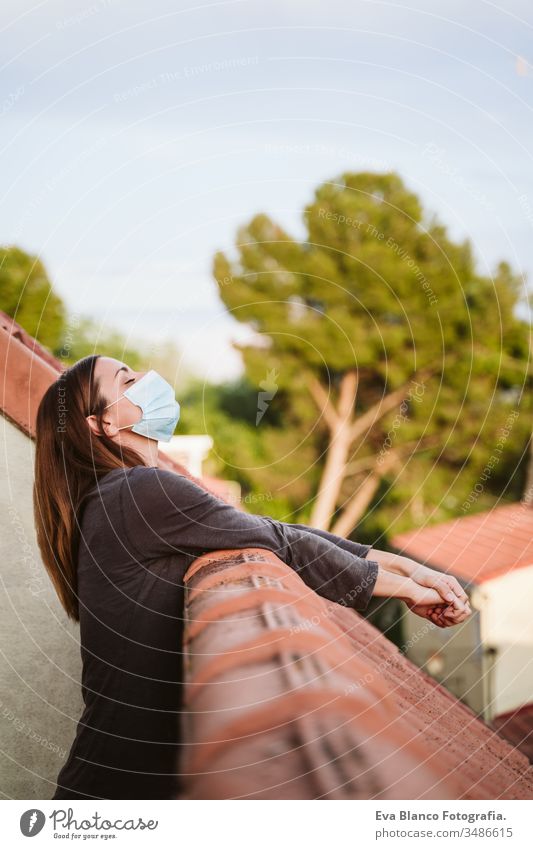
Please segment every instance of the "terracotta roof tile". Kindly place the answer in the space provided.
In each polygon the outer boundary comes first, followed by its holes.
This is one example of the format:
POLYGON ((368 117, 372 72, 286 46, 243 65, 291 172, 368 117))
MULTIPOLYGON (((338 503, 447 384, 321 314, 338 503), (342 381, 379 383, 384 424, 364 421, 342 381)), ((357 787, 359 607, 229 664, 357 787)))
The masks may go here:
POLYGON ((498 732, 502 736, 523 752, 532 764, 533 762, 533 703, 530 703, 514 710, 497 716, 492 720, 491 724, 498 732))
POLYGON ((486 512, 470 516, 461 517, 433 526, 421 528, 397 535, 391 540, 395 548, 415 559, 456 575, 470 582, 480 583, 517 568, 533 565, 533 509, 520 502, 497 507, 486 512))
POLYGON ((464 704, 406 659, 395 645, 356 612, 327 601, 310 590, 293 570, 264 549, 211 552, 195 560, 186 574, 186 756, 180 767, 186 777, 186 798, 470 799, 533 798, 533 770, 525 757, 480 720, 464 704))

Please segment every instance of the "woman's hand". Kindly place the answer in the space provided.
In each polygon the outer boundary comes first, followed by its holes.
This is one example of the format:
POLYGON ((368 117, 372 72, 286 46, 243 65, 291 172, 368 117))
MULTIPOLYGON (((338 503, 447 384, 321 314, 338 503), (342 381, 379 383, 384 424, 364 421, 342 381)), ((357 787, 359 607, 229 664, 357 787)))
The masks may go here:
POLYGON ((433 598, 434 590, 428 590, 417 584, 410 598, 403 599, 411 611, 417 615, 427 619, 439 627, 448 627, 460 624, 472 613, 468 602, 463 610, 458 610, 453 604, 433 603, 428 603, 428 594, 431 593, 433 598))
POLYGON ((469 606, 469 600, 467 595, 456 578, 451 575, 434 570, 415 561, 411 561, 413 565, 408 574, 416 583, 423 587, 428 587, 436 589, 439 593, 443 601, 452 603, 458 600, 465 606, 469 606))
MULTIPOLYGON (((368 558, 374 560, 387 571, 411 580, 422 590, 432 590, 438 594, 434 604, 428 603, 427 596, 416 591, 411 591, 410 597, 403 599, 416 614, 428 619, 440 627, 447 627, 459 624, 472 613, 467 595, 455 577, 427 567, 407 557, 371 548, 367 555, 368 558)), ((409 587, 409 583, 404 586, 409 587)))
MULTIPOLYGON (((439 627, 448 627, 459 624, 471 614, 471 610, 467 600, 466 604, 452 593, 452 602, 444 602, 441 594, 450 595, 449 585, 440 583, 441 573, 433 573, 438 577, 437 587, 420 584, 411 577, 388 571, 380 566, 373 593, 374 596, 395 597, 403 600, 415 614, 427 619, 439 627)), ((433 576, 423 573, 419 573, 419 577, 431 584, 434 580, 433 576)), ((434 570, 428 569, 430 574, 434 570)))
POLYGON ((447 604, 442 603, 423 610, 411 607, 414 612, 428 619, 440 627, 450 627, 461 623, 472 613, 468 597, 459 583, 453 576, 438 572, 413 561, 414 565, 410 572, 410 577, 422 588, 429 587, 435 589, 447 604))

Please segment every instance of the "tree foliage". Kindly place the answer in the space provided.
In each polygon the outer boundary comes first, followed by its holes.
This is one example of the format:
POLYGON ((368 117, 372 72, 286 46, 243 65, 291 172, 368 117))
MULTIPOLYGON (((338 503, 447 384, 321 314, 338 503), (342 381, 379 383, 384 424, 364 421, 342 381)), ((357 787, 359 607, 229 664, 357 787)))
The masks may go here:
MULTIPOLYGON (((420 200, 395 173, 347 173, 318 187, 303 216, 307 237, 301 242, 264 214, 256 215, 237 232, 235 258, 218 251, 214 259, 214 274, 221 299, 235 319, 256 330, 256 341, 234 345, 242 354, 247 380, 258 391, 268 374, 276 373, 277 390, 259 427, 277 424, 287 450, 271 459, 271 478, 283 477, 288 458, 315 485, 313 509, 302 508, 310 523, 348 535, 376 503, 383 522, 397 529, 420 520, 438 520, 457 513, 493 452, 512 409, 518 409, 505 450, 520 451, 530 435, 529 327, 518 315, 523 280, 503 261, 489 277, 478 272, 469 240, 454 242, 438 219, 425 213, 420 200), (312 463, 297 460, 304 448, 312 463)), ((494 502, 495 467, 473 509, 494 502)))
POLYGON ((66 309, 60 297, 54 292, 45 268, 40 259, 15 246, 0 247, 0 309, 13 318, 32 336, 49 349, 54 350, 60 344, 66 320, 66 309))
MULTIPOLYGON (((44 265, 40 259, 16 246, 0 248, 0 309, 10 316, 32 336, 57 357, 67 367, 88 354, 98 353, 126 361, 133 368, 142 369, 147 352, 126 344, 123 335, 111 327, 102 324, 87 316, 79 316, 69 313, 61 297, 55 292, 44 265)), ((171 352, 163 348, 160 352, 158 361, 163 371, 169 367, 171 352)))

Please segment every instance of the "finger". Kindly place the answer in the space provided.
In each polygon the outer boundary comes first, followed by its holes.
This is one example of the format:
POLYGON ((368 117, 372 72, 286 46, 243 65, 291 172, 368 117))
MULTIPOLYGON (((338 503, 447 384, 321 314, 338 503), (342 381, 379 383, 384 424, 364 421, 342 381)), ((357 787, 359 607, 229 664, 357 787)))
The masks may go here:
POLYGON ((466 612, 458 617, 460 622, 466 621, 466 619, 468 619, 471 614, 467 612, 466 612))
POLYGON ((430 618, 432 622, 440 627, 444 627, 445 626, 443 618, 443 612, 440 610, 435 610, 431 615, 430 613, 430 618))
POLYGON ((450 612, 454 615, 468 616, 471 615, 472 611, 468 602, 463 608, 459 610, 452 605, 449 607, 451 608, 450 612))
POLYGON ((462 613, 453 613, 445 614, 446 619, 453 625, 460 624, 467 619, 470 614, 466 612, 462 613))
POLYGON ((433 583, 433 587, 437 590, 444 601, 455 604, 456 608, 460 610, 463 610, 468 599, 462 590, 459 583, 451 576, 443 576, 434 582, 433 583))
POLYGON ((416 582, 425 587, 432 588, 437 591, 443 600, 451 602, 455 595, 450 587, 447 583, 444 576, 435 571, 429 569, 420 575, 420 578, 415 578, 416 582))
POLYGON ((438 615, 434 617, 433 616, 432 621, 433 623, 440 628, 448 627, 446 622, 443 618, 442 615, 438 615))
POLYGON ((453 592, 448 583, 443 577, 433 582, 433 587, 439 594, 443 600, 450 603, 457 599, 457 595, 453 592))
POLYGON ((446 575, 445 579, 449 587, 454 593, 458 597, 464 602, 467 603, 469 602, 468 596, 456 578, 450 575, 446 575))
POLYGON ((439 613, 440 620, 446 625, 455 624, 464 616, 467 614, 458 612, 456 608, 452 605, 447 605, 440 610, 439 613))
POLYGON ((467 612, 468 608, 467 607, 468 602, 465 603, 461 598, 455 597, 451 604, 457 613, 462 613, 467 612))

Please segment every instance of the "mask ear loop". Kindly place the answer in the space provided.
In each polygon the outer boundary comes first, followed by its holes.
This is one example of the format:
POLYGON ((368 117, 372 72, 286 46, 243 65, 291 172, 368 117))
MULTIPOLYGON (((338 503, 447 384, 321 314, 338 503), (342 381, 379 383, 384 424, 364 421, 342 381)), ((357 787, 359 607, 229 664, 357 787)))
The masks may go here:
POLYGON ((124 397, 126 397, 125 396, 124 392, 121 396, 114 401, 109 404, 105 407, 104 406, 104 410, 116 403, 124 397))
MULTIPOLYGON (((116 403, 124 397, 126 397, 124 393, 121 396, 114 401, 104 407, 104 410, 108 409, 111 406, 116 403)), ((123 426, 116 429, 120 431, 124 429, 131 428, 137 423, 133 423, 132 425, 123 426)))
MULTIPOLYGON (((125 397, 124 392, 121 396, 114 401, 111 401, 111 403, 104 407, 104 410, 107 410, 108 407, 112 407, 114 405, 112 404, 117 404, 120 400, 120 398, 124 398, 125 397)), ((133 427, 133 425, 124 425, 121 427, 117 427, 117 430, 124 430, 128 427, 133 427)))

